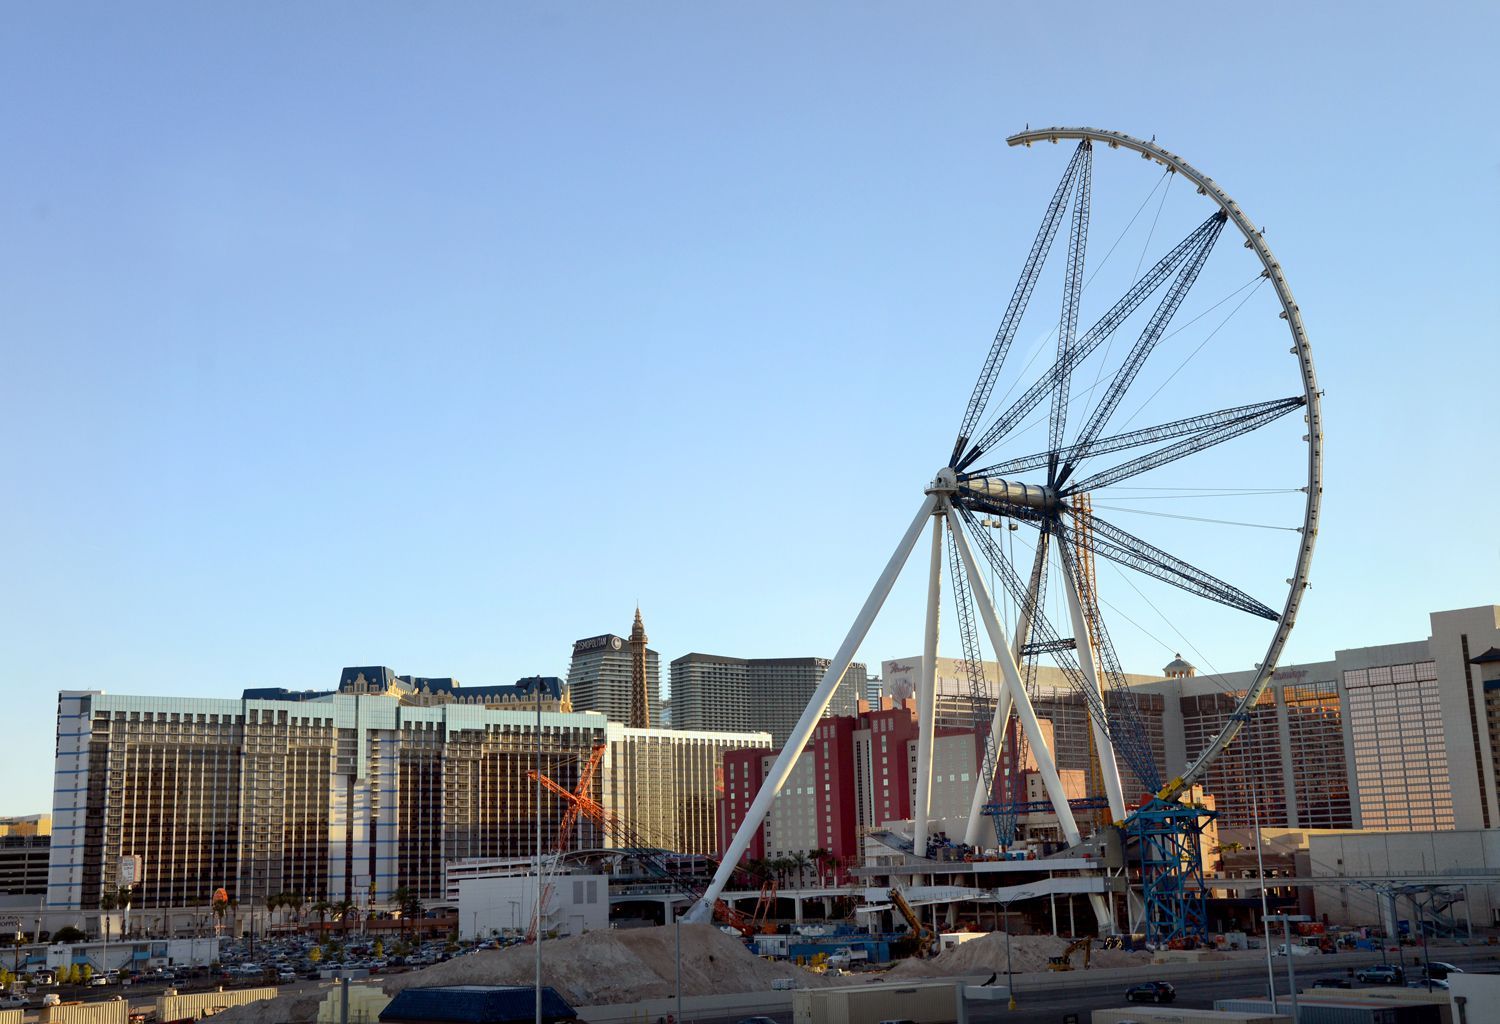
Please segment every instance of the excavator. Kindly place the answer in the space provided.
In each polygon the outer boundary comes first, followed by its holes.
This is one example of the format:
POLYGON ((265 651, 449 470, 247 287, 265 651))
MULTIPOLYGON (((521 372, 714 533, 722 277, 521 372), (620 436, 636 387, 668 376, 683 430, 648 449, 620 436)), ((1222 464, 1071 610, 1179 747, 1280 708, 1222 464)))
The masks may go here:
POLYGON ((934 930, 924 925, 914 909, 898 888, 891 888, 889 892, 889 898, 906 922, 917 942, 917 951, 916 955, 919 959, 928 957, 937 941, 937 936, 934 930))
POLYGON ((1070 943, 1060 955, 1049 957, 1047 969, 1051 971, 1071 971, 1075 969, 1071 960, 1073 953, 1081 951, 1083 955, 1083 969, 1088 970, 1091 961, 1092 940, 1088 937, 1082 937, 1070 943))

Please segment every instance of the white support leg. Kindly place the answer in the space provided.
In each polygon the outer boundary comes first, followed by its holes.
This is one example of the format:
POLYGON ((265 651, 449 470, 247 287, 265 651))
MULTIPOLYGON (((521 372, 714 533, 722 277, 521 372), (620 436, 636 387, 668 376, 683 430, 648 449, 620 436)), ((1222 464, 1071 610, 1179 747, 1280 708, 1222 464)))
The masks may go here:
POLYGON ((932 517, 938 498, 929 494, 889 560, 814 694, 773 765, 724 855, 716 872, 703 897, 689 909, 683 919, 691 923, 705 923, 711 920, 715 904, 806 746, 816 725, 890 591, 925 524, 932 517))
MULTIPOLYGON (((1098 675, 1091 635, 1081 609, 1076 580, 1069 575, 1064 588, 1077 646, 1077 655, 1086 683, 1098 696, 1100 707, 1104 706, 1104 695, 1098 675)), ((1092 713, 1089 717, 1104 787, 1113 821, 1123 821, 1126 815, 1122 784, 1115 751, 1107 732, 1092 713)))
MULTIPOLYGON (((985 779, 981 754, 981 763, 972 795, 964 842, 975 847, 983 845, 983 808, 990 801, 995 778, 985 779)), ((1009 689, 1002 682, 997 689, 996 706, 990 729, 996 753, 995 772, 999 771, 1012 708, 1012 701, 1009 689)), ((1031 623, 1027 609, 1021 608, 1015 637, 1017 653, 1024 648, 1029 639, 1031 623)), ((1045 534, 1041 534, 1038 541, 1037 559, 1046 558, 1045 534)), ((1041 595, 1032 595, 1032 606, 1039 605, 1041 595)))
POLYGON ((916 856, 926 858, 931 797, 936 700, 936 667, 938 652, 944 519, 941 512, 947 505, 943 500, 933 518, 933 525, 922 668, 918 692, 918 743, 916 789, 913 810, 913 849, 916 856))
POLYGON ((1037 717, 1027 694, 1012 652, 978 567, 974 560, 956 514, 950 510, 949 515, 954 543, 964 561, 971 585, 978 597, 977 602, 999 664, 1004 682, 1010 690, 1016 711, 1038 764, 1038 768, 1066 839, 1071 844, 1080 843, 1081 836, 1057 771, 1050 748, 1046 744, 1037 717))
MULTIPOLYGON (((1030 745, 1050 801, 1057 815, 1065 838, 1071 846, 1082 841, 1076 821, 1059 777, 1051 751, 1047 745, 991 599, 964 535, 956 513, 949 509, 948 514, 954 543, 963 559, 972 586, 1005 683, 1011 690, 1017 714, 1030 745)), ((1091 902, 1101 929, 1111 934, 1115 929, 1104 900, 1099 894, 1091 894, 1091 902)))

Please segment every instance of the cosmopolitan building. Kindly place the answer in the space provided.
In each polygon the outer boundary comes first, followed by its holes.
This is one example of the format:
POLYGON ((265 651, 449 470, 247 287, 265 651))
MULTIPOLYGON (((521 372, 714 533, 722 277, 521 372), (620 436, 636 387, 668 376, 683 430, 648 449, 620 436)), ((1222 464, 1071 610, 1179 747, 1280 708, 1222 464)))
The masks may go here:
MULTIPOLYGON (((548 793, 539 799, 526 771, 536 768, 570 791, 596 746, 611 750, 587 795, 598 802, 610 794, 622 811, 654 820, 661 830, 688 839, 707 833, 710 847, 718 754, 730 744, 764 742, 764 737, 693 736, 659 743, 682 780, 659 792, 645 776, 622 788, 610 781, 615 771, 642 772, 636 739, 622 727, 612 742, 603 715, 565 712, 565 687, 556 679, 526 679, 512 687, 460 688, 452 681, 397 676, 382 667, 347 669, 334 692, 250 689, 237 699, 118 696, 95 691, 65 691, 59 695, 53 833, 46 883, 48 909, 60 913, 97 910, 101 893, 116 885, 121 858, 142 858, 133 903, 139 909, 203 907, 221 885, 243 905, 283 891, 299 891, 307 899, 380 904, 403 886, 428 899, 441 896, 444 864, 449 860, 523 856, 532 853, 538 816, 547 835, 555 836, 566 804, 548 793)), ((575 843, 597 847, 611 841, 593 822, 580 818, 575 843)))
MULTIPOLYGON (((599 712, 613 722, 630 723, 633 675, 632 653, 629 639, 612 633, 578 640, 574 643, 567 681, 575 710, 599 712)), ((647 648, 645 652, 645 683, 651 697, 651 725, 661 725, 660 687, 660 658, 658 652, 647 648)))

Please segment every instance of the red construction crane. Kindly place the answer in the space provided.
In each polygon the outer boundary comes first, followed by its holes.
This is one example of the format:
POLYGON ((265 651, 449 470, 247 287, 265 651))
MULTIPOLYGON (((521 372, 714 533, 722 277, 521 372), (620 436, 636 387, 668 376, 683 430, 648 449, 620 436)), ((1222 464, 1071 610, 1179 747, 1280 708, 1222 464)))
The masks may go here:
MULTIPOLYGON (((527 777, 563 800, 569 805, 565 816, 582 814, 632 849, 632 854, 684 895, 696 902, 703 896, 704 888, 666 865, 660 855, 654 852, 656 844, 648 843, 626 820, 612 813, 582 791, 574 792, 532 769, 527 771, 527 777)), ((764 890, 754 915, 746 914, 722 900, 715 901, 715 916, 748 938, 760 933, 762 920, 769 911, 764 890)), ((534 940, 539 915, 535 915, 527 941, 534 940)), ((774 905, 774 887, 771 891, 770 904, 774 905)))

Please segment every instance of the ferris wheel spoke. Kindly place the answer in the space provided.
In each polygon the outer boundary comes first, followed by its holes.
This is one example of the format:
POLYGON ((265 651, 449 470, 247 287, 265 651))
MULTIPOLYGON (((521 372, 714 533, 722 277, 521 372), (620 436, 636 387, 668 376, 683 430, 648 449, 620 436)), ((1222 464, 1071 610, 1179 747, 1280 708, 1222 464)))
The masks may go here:
POLYGON ((1121 326, 1191 253, 1218 221, 1218 213, 1212 215, 1159 260, 1071 347, 1067 355, 1056 362, 1000 415, 953 468, 962 470, 973 464, 979 457, 1018 425, 1056 387, 1059 376, 1070 373, 1121 326))
MULTIPOLYGON (((1076 444, 1085 449, 1097 437, 1116 409, 1197 279, 1227 220, 1221 211, 1217 223, 1202 240, 1178 274, 1109 385, 1107 390, 1077 438, 1076 444)), ((1061 472, 1056 475, 1055 486, 1061 486, 1076 468, 1077 462, 1071 459, 1064 463, 1061 472)))
POLYGON ((1060 535, 1058 547, 1059 557, 1078 602, 1083 625, 1092 643, 1090 651, 1113 699, 1108 707, 1109 728, 1107 734, 1111 744, 1143 784, 1153 792, 1160 788, 1161 780, 1140 715, 1135 692, 1131 690, 1100 611, 1094 587, 1082 571, 1082 560, 1077 533, 1059 520, 1055 525, 1060 535))
MULTIPOLYGON (((1302 395, 1260 403, 1235 407, 1185 418, 1096 440, 1089 444, 1080 442, 1063 448, 1061 455, 1065 461, 1076 462, 1086 458, 1200 433, 1212 428, 1239 421, 1279 408, 1287 412, 1306 403, 1302 395)), ((1043 451, 997 464, 963 475, 961 481, 992 477, 1006 477, 1045 467, 1050 453, 1043 451)))
POLYGON ((1081 142, 1060 181, 1048 207, 976 385, 965 413, 950 462, 956 462, 961 455, 987 404, 1054 239, 1079 165, 1089 143, 1081 142))
MULTIPOLYGON (((1062 447, 1073 364, 1070 356, 1076 341, 1080 298, 1083 282, 1091 197, 1091 144, 1085 139, 1081 146, 1086 146, 1076 186, 1057 342, 1057 365, 1060 369, 1056 376, 1049 419, 1049 449, 1055 453, 1062 447)), ((1049 462, 1049 484, 1054 478, 1059 464, 1054 453, 1049 462)))
POLYGON ((1305 405, 1305 396, 1292 400, 1283 400, 1263 403, 1261 408, 1240 417, 1214 425, 1165 447, 1142 455, 1088 477, 1064 489, 1062 494, 1096 491, 1161 467, 1258 429, 1305 405))
MULTIPOLYGON (((1076 645, 1086 642, 1081 638, 1064 639, 1039 608, 1031 624, 1032 639, 1028 647, 1051 654, 1072 691, 1082 697, 1091 717, 1108 735, 1110 728, 1110 717, 1101 692, 1086 680, 1076 654, 1076 645)), ((984 559, 994 570, 997 578, 1009 591, 1018 605, 1024 606, 1027 598, 1027 586, 987 530, 979 525, 971 509, 955 504, 955 509, 968 528, 968 534, 984 559)))
POLYGON ((1090 523, 1092 533, 1091 548, 1095 554, 1179 588, 1195 596, 1216 602, 1271 621, 1279 621, 1280 615, 1264 604, 1236 587, 1093 514, 1090 523))

